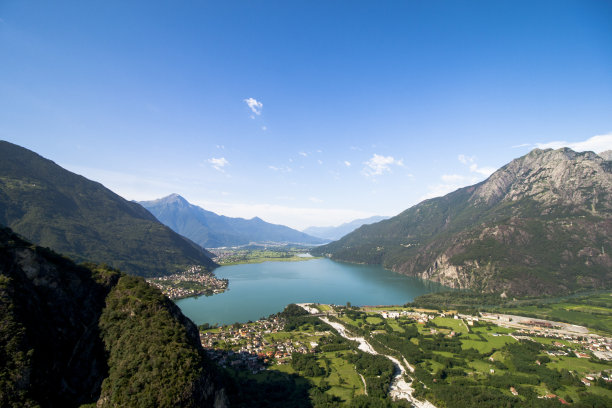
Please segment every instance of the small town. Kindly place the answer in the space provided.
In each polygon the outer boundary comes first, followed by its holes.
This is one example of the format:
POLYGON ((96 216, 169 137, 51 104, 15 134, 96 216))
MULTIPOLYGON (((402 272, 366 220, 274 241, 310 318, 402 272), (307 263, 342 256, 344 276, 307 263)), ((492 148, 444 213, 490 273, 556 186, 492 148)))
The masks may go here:
POLYGON ((163 277, 146 279, 148 283, 160 289, 163 293, 171 299, 177 299, 202 295, 211 295, 221 293, 227 289, 229 282, 227 279, 219 279, 213 273, 205 271, 201 266, 193 266, 184 272, 163 277))
POLYGON ((273 335, 282 331, 285 327, 281 318, 274 317, 272 318, 259 320, 253 323, 224 326, 200 334, 201 343, 211 359, 223 367, 229 366, 239 369, 246 369, 254 373, 264 370, 267 365, 276 364, 286 364, 293 353, 313 353, 317 343, 313 342, 304 342, 284 337, 277 337, 273 335))

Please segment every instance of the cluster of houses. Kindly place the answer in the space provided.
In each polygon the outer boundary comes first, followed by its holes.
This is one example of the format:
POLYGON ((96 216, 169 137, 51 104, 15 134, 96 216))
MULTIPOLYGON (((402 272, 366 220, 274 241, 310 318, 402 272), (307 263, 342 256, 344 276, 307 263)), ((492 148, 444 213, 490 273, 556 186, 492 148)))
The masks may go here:
MULTIPOLYGON (((587 336, 574 334, 560 334, 556 332, 543 331, 538 329, 520 329, 515 332, 514 337, 519 338, 529 339, 533 336, 565 340, 576 345, 576 349, 570 350, 577 358, 591 358, 593 354, 597 358, 604 360, 612 360, 612 338, 609 338, 592 334, 587 336)), ((550 355, 567 355, 567 352, 560 350, 552 350, 546 352, 550 355)), ((559 342, 553 342, 553 345, 559 348, 566 348, 566 346, 559 342)))
POLYGON ((204 294, 215 294, 220 293, 226 290, 228 286, 228 279, 217 279, 212 273, 206 271, 200 266, 192 266, 187 271, 180 273, 162 277, 147 279, 148 283, 158 288, 167 296, 171 299, 177 299, 187 297, 196 296, 204 294))
POLYGON ((424 324, 435 317, 434 315, 429 315, 425 313, 410 311, 403 310, 399 311, 389 311, 383 310, 378 312, 383 319, 397 319, 401 317, 405 317, 416 321, 419 323, 424 324))
POLYGON ((255 373, 264 369, 268 365, 273 363, 280 364, 286 364, 290 359, 292 353, 314 353, 314 349, 318 344, 314 342, 304 343, 299 341, 283 338, 276 339, 272 336, 266 336, 283 330, 283 320, 276 317, 248 324, 225 326, 221 328, 205 332, 200 334, 201 343, 211 358, 223 367, 231 367, 248 370, 255 373))

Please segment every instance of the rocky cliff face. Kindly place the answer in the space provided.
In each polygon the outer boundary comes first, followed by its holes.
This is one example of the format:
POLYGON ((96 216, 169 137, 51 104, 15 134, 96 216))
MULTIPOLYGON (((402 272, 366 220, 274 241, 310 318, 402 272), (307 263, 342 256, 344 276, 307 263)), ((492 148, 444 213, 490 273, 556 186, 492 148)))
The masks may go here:
POLYGON ((599 209, 608 213, 612 208, 612 176, 603 166, 605 159, 591 152, 578 153, 567 148, 555 150, 534 150, 525 156, 513 161, 496 172, 477 188, 471 200, 475 204, 483 202, 490 206, 503 201, 509 203, 529 198, 535 201, 542 210, 542 215, 561 210, 568 210, 574 213, 581 213, 585 211, 595 212, 599 209))
POLYGON ((566 148, 555 150, 535 150, 499 169, 484 182, 458 190, 446 196, 423 202, 386 221, 362 228, 336 242, 319 248, 318 252, 339 260, 380 263, 398 272, 442 283, 455 288, 470 288, 490 292, 506 292, 510 294, 545 294, 562 293, 585 288, 608 288, 612 284, 612 165, 603 157, 590 152, 578 153, 566 148))
POLYGON ((174 304, 139 278, 126 276, 117 271, 95 266, 79 266, 47 249, 34 246, 4 228, 0 230, 0 406, 76 407, 97 401, 98 406, 129 406, 115 403, 110 395, 128 394, 141 401, 139 406, 226 406, 224 391, 216 382, 216 371, 204 356, 195 327, 174 304), (153 357, 164 359, 163 363, 178 370, 172 373, 150 366, 153 357), (145 395, 132 381, 136 378, 145 378, 156 394, 151 391, 145 395), (173 356, 163 347, 169 343, 178 354, 173 356), (130 373, 117 374, 128 366, 130 373), (155 351, 155 356, 146 354, 155 351))

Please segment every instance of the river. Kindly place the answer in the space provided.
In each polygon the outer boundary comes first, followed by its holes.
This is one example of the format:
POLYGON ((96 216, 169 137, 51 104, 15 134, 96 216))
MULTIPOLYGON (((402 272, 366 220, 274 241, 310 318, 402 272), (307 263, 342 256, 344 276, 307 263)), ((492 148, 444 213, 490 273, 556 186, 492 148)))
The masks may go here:
POLYGON ((289 303, 323 303, 330 304, 375 305, 404 304, 423 294, 446 289, 440 285, 401 275, 378 266, 341 263, 326 259, 313 259, 299 262, 267 262, 256 264, 244 264, 220 267, 214 271, 218 278, 229 278, 229 287, 226 292, 212 296, 202 296, 177 300, 176 302, 186 316, 196 323, 225 324, 255 320, 280 311, 289 303))

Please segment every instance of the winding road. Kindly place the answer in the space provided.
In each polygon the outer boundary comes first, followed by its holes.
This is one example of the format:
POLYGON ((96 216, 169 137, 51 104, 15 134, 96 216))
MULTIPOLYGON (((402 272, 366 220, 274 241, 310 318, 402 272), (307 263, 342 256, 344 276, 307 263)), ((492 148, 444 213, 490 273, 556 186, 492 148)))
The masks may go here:
MULTIPOLYGON (((358 348, 367 353, 376 355, 380 354, 386 357, 394 363, 394 376, 389 392, 392 399, 404 399, 408 401, 416 408, 437 408, 428 401, 420 401, 413 397, 414 390, 411 386, 411 382, 409 383, 405 381, 406 366, 410 372, 414 372, 414 368, 403 358, 405 366, 395 357, 378 353, 368 342, 364 337, 354 337, 348 334, 345 326, 340 323, 331 321, 327 317, 319 316, 320 319, 332 327, 343 337, 349 340, 357 341, 359 344, 358 348)), ((297 304, 311 314, 316 315, 320 314, 319 310, 309 304, 297 304)))

